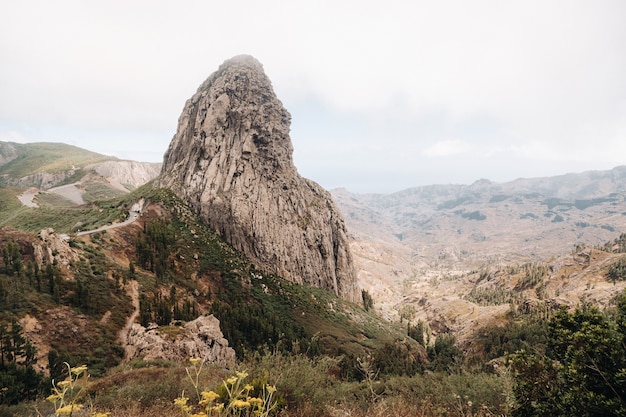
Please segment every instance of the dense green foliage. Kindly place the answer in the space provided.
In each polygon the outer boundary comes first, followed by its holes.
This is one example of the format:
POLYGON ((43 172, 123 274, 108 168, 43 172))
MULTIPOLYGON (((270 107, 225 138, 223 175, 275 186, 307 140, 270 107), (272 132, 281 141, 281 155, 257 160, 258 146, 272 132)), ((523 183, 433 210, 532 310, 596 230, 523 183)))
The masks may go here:
POLYGON ((0 322, 0 404, 15 404, 25 399, 33 400, 42 392, 44 379, 43 375, 35 371, 33 366, 36 361, 36 349, 29 341, 24 338, 22 331, 22 326, 13 317, 10 324, 0 322))
POLYGON ((465 357, 466 364, 472 367, 487 367, 486 364, 495 359, 503 358, 518 351, 523 350, 530 352, 544 352, 546 347, 549 332, 547 322, 541 318, 530 315, 524 315, 515 320, 509 321, 504 326, 489 325, 482 328, 477 331, 472 342, 473 347, 470 354, 465 357))
POLYGON ((155 273, 158 280, 164 281, 166 274, 176 272, 168 269, 168 261, 171 255, 172 245, 177 241, 176 233, 171 223, 165 221, 161 219, 157 219, 144 224, 143 233, 137 237, 135 242, 137 257, 137 263, 143 268, 155 273))
POLYGON ((4 375, 0 388, 6 388, 3 401, 12 403, 30 397, 40 390, 41 377, 33 370, 34 350, 28 340, 14 336, 22 331, 17 319, 27 314, 40 320, 64 320, 63 325, 58 326, 50 339, 49 368, 52 377, 58 376, 64 362, 89 364, 93 375, 102 375, 106 369, 116 365, 123 356, 123 349, 116 343, 117 333, 130 313, 130 301, 122 289, 122 271, 108 259, 100 249, 94 246, 79 244, 85 255, 73 264, 74 275, 72 280, 65 278, 56 262, 35 263, 30 235, 19 233, 15 235, 19 240, 0 238, 0 304, 2 308, 0 315, 0 344, 3 351, 1 364, 4 375), (67 308, 74 309, 74 313, 67 317, 68 312, 67 308), (10 343, 5 338, 12 334, 10 343), (20 378, 30 381, 21 383, 20 378), (13 390, 8 387, 21 387, 13 390), (107 317, 106 322, 101 319, 107 317))
POLYGON ((463 297, 466 300, 482 306, 508 304, 512 297, 512 292, 500 286, 492 286, 484 287, 474 286, 470 292, 463 297))
POLYGON ((617 261, 610 266, 607 274, 609 279, 614 283, 617 281, 621 281, 626 280, 626 257, 622 257, 617 261))
POLYGON ((511 364, 516 380, 515 393, 518 404, 515 415, 520 416, 542 416, 546 415, 559 416, 626 416, 626 296, 622 296, 618 303, 617 309, 614 315, 603 313, 593 306, 582 306, 571 312, 562 309, 549 321, 549 336, 545 352, 518 351, 511 359, 511 364))

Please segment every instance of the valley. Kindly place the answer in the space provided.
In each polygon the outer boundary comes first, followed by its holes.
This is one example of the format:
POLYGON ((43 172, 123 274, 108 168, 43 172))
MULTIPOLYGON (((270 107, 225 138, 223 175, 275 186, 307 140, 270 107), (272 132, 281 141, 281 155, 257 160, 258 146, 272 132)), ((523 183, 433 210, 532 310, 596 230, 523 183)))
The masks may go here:
POLYGON ((261 63, 247 54, 227 59, 186 102, 176 132, 160 165, 121 160, 60 143, 0 144, 0 415, 56 415, 141 417, 178 414, 189 417, 260 415, 289 417, 452 416, 626 415, 626 292, 626 167, 496 183, 482 179, 468 185, 435 185, 412 188, 391 194, 356 194, 342 188, 329 192, 313 181, 300 176, 294 164, 290 130, 291 116, 276 95, 261 63))
MULTIPOLYGON (((471 323, 487 323, 491 314, 498 323, 498 316, 508 312, 506 305, 495 308, 493 314, 463 298, 474 288, 480 274, 500 272, 498 285, 513 291, 515 277, 501 272, 510 267, 534 263, 548 265, 552 271, 546 278, 556 293, 563 265, 580 264, 572 259, 588 257, 595 247, 617 238, 626 228, 625 167, 618 167, 610 171, 570 174, 549 178, 523 179, 501 184, 483 180, 467 185, 436 185, 411 189, 388 195, 358 195, 342 189, 333 190, 333 196, 343 214, 352 239, 351 248, 355 257, 361 287, 372 293, 382 314, 390 320, 399 320, 401 310, 414 309, 416 319, 446 323, 443 328, 459 330, 459 336, 470 334, 471 323), (482 316, 477 322, 472 316, 478 314, 482 316), (424 308, 423 300, 428 300, 428 309, 424 308)), ((588 286, 608 285, 601 272, 583 274, 581 264, 580 278, 569 285, 567 291, 559 290, 560 302, 569 305, 578 303, 588 286)), ((607 303, 614 292, 601 297, 603 304, 607 303)))

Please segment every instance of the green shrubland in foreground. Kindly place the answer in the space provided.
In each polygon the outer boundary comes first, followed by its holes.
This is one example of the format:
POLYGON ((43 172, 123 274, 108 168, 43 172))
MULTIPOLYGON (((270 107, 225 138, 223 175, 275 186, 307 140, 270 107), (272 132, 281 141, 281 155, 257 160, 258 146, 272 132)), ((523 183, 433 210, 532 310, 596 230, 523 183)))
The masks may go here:
MULTIPOLYGON (((424 324, 404 327, 377 319, 372 298, 363 293, 364 306, 351 305, 323 290, 303 287, 260 272, 221 240, 170 193, 158 190, 141 195, 162 206, 165 215, 144 218, 141 225, 112 237, 106 233, 93 235, 89 241, 76 239, 69 242, 82 256, 72 264, 73 277, 65 277, 58 263, 34 263, 27 234, 14 233, 1 236, 2 261, 0 271, 0 415, 43 416, 55 413, 54 396, 67 387, 72 403, 57 406, 79 416, 98 412, 118 416, 144 416, 208 414, 207 406, 231 405, 234 412, 276 414, 286 416, 458 416, 623 415, 626 381, 626 302, 624 296, 604 311, 585 304, 574 311, 558 310, 539 315, 528 312, 511 313, 505 326, 484 328, 476 333, 471 350, 457 344, 452 334, 441 334, 433 340, 424 336, 424 324), (235 348, 238 360, 234 370, 167 362, 122 361, 123 349, 115 340, 132 308, 125 287, 127 281, 135 281, 141 290, 139 322, 168 324, 192 319, 202 310, 218 316, 225 336, 235 348), (67 326, 79 328, 77 323, 59 323, 50 344, 48 378, 34 370, 36 354, 17 320, 28 314, 45 321, 47 311, 67 310, 89 324, 80 332, 69 332, 67 326), (122 267, 106 253, 122 249, 132 262, 122 267), (205 405, 210 392, 221 395, 205 405)), ((475 291, 472 295, 478 302, 502 304, 511 294, 475 291)), ((528 265, 523 288, 539 285, 545 272, 537 265, 528 265)), ((607 280, 621 281, 623 268, 619 262, 608 270, 607 280)), ((128 201, 109 205, 112 211, 121 211, 128 201)))
MULTIPOLYGON (((594 307, 582 306, 571 312, 560 310, 546 324, 546 328, 534 330, 546 341, 504 355, 496 365, 481 370, 467 363, 467 357, 460 356, 444 370, 423 371, 408 375, 381 374, 371 357, 357 358, 355 371, 360 377, 346 378, 341 376, 342 357, 261 351, 247 355, 236 364, 236 372, 195 362, 191 366, 168 362, 150 363, 135 361, 112 368, 105 376, 82 381, 84 386, 72 388, 81 394, 73 404, 81 404, 84 413, 108 412, 115 416, 181 415, 209 415, 207 398, 211 395, 211 406, 237 408, 243 413, 245 406, 261 400, 267 415, 300 416, 491 416, 572 416, 626 416, 625 392, 626 360, 626 295, 622 295, 614 307, 602 312, 594 307)), ((3 415, 36 416, 36 410, 44 415, 54 411, 50 403, 41 400, 25 402, 5 409, 3 415)), ((521 346, 530 334, 520 337, 519 326, 499 328, 497 339, 511 339, 511 346, 521 346)), ((487 329, 482 338, 483 342, 489 340, 487 329)))

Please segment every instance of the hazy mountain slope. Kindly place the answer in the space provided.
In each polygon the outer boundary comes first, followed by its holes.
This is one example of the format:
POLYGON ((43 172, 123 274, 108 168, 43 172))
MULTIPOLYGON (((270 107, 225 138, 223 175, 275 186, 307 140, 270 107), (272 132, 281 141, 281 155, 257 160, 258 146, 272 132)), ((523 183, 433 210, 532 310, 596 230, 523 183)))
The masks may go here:
POLYGON ((116 160, 117 158, 107 156, 62 143, 46 143, 48 142, 22 144, 7 142, 0 142, 0 179, 5 185, 20 186, 34 186, 45 188, 53 185, 74 174, 76 170, 89 164, 110 160, 116 160))
MULTIPOLYGON (((626 229, 626 166, 607 171, 570 174, 547 178, 524 179, 498 184, 483 179, 470 185, 437 185, 418 187, 387 195, 357 195, 342 189, 333 191, 334 199, 344 214, 352 239, 352 248, 361 286, 371 292, 383 314, 390 318, 397 317, 403 306, 409 305, 416 310, 416 317, 427 318, 433 323, 441 323, 441 328, 462 329, 453 322, 466 323, 473 321, 468 318, 459 319, 458 315, 488 311, 490 315, 507 313, 509 304, 486 310, 463 298, 471 289, 476 279, 470 272, 490 268, 504 268, 529 262, 570 262, 555 260, 571 252, 572 248, 602 244, 615 238, 626 229)), ((573 304, 589 282, 606 282, 606 278, 600 274, 558 291, 573 304)), ((498 283, 503 288, 508 288, 515 279, 509 274, 498 283)), ((550 279, 559 281, 560 275, 554 273, 550 279)), ((553 269, 562 272, 560 267, 552 265, 553 269)), ((485 321, 486 316, 474 324, 485 321)))
POLYGON ((126 188, 135 188, 144 184, 158 175, 162 164, 120 160, 114 157, 100 154, 62 143, 50 143, 46 142, 21 144, 9 142, 0 142, 0 185, 22 187, 33 186, 44 189, 49 188, 61 182, 71 178, 77 180, 86 173, 93 171, 109 180, 112 184, 126 188))
MULTIPOLYGON (((31 209, 41 207, 48 209, 71 208, 98 201, 110 199, 127 193, 155 178, 160 172, 161 164, 119 160, 113 157, 102 155, 69 145, 58 143, 38 143, 20 144, 8 142, 0 142, 0 186, 7 199, 14 200, 31 209)), ((0 225, 25 225, 19 218, 23 215, 28 217, 28 210, 24 210, 12 201, 8 201, 0 207, 0 225), (14 224, 11 219, 18 219, 14 224)))
POLYGON ((333 195, 344 214, 350 231, 357 236, 374 236, 391 244, 399 243, 412 249, 415 259, 429 264, 466 265, 496 260, 511 261, 527 259, 545 259, 568 250, 576 244, 598 244, 611 239, 622 230, 626 230, 626 167, 619 167, 610 171, 570 174, 548 178, 522 179, 507 183, 498 184, 482 180, 467 186, 455 185, 437 185, 414 188, 388 195, 356 195, 343 190, 333 190, 333 195))

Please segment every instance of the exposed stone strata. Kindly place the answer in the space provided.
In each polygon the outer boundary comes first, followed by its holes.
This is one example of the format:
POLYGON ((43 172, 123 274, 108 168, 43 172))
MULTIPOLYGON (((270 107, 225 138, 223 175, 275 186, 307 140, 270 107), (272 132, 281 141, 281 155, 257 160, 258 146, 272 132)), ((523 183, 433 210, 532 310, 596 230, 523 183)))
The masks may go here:
POLYGON ((227 61, 200 86, 196 94, 188 100, 180 117, 177 131, 166 153, 158 185, 170 188, 196 211, 232 245, 243 252, 259 267, 295 282, 328 289, 349 300, 356 301, 358 295, 356 278, 344 223, 328 192, 314 182, 303 178, 298 174, 292 159, 293 147, 289 136, 290 115, 275 95, 271 84, 260 63, 250 56, 239 56, 227 61))
POLYGON ((219 320, 212 315, 207 316, 201 316, 179 328, 177 334, 173 336, 170 332, 160 332, 158 326, 148 329, 136 323, 132 325, 126 339, 127 343, 126 350, 128 360, 139 358, 146 360, 185 360, 191 358, 201 358, 210 363, 217 363, 225 365, 233 365, 235 358, 235 353, 221 333, 219 320))

